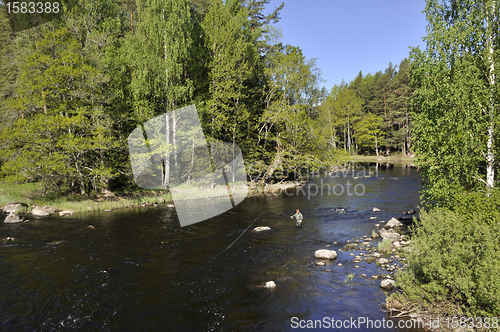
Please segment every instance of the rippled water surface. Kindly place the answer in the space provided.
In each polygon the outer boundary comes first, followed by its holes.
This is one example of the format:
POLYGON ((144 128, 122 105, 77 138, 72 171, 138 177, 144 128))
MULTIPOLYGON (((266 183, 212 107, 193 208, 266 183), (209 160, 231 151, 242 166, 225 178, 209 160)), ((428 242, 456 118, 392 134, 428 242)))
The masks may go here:
POLYGON ((339 319, 367 317, 373 320, 387 318, 379 305, 386 299, 379 280, 369 280, 371 275, 378 274, 376 264, 361 263, 357 270, 348 252, 338 252, 338 258, 321 267, 313 264, 315 250, 327 248, 337 250, 343 247, 347 240, 371 234, 375 223, 370 217, 377 216, 379 221, 401 216, 402 211, 417 208, 421 179, 416 169, 396 167, 375 172, 373 176, 354 179, 352 173, 335 177, 317 177, 302 191, 289 190, 290 195, 250 197, 235 208, 209 220, 181 228, 174 210, 164 206, 151 208, 38 219, 21 224, 0 224, 0 239, 15 237, 14 241, 0 243, 0 330, 5 331, 51 331, 55 330, 96 331, 292 331, 291 317, 307 320, 328 317, 339 319), (304 216, 304 228, 297 229, 290 216, 299 208, 304 216), (258 226, 270 226, 270 231, 258 233, 251 230, 258 226), (259 287, 273 279, 278 286, 274 289, 259 287), (348 273, 355 273, 352 281, 345 282, 348 273), (335 208, 347 208, 346 213, 338 213, 335 208), (364 196, 353 195, 354 189, 360 194, 364 187, 364 196), (372 207, 381 208, 381 212, 373 214, 372 207), (242 235, 251 223, 251 228, 242 235))

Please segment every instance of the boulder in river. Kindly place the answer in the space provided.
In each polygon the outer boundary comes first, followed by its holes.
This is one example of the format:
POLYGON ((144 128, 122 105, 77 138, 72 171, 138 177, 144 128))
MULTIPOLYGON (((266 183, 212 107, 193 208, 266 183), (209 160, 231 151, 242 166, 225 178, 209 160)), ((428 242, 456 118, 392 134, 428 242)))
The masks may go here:
POLYGON ((37 216, 48 216, 51 214, 55 213, 55 209, 47 207, 48 206, 42 207, 36 206, 31 212, 32 215, 37 216))
POLYGON ((385 230, 387 229, 381 229, 379 232, 379 234, 382 238, 383 239, 389 238, 390 239, 394 242, 399 241, 402 239, 402 236, 393 229, 385 230))
POLYGON ((401 227, 403 224, 398 220, 394 218, 390 219, 384 227, 384 228, 388 229, 390 228, 401 227))
POLYGON ((380 287, 385 290, 391 290, 395 288, 395 281, 391 279, 386 279, 382 280, 380 287))
POLYGON ((254 228, 254 231, 259 232, 264 231, 272 229, 271 228, 267 226, 262 226, 254 228))
POLYGON ((378 209, 380 208, 374 207, 372 211, 375 212, 379 212, 382 210, 378 209))
POLYGON ((24 221, 25 220, 14 213, 16 212, 12 212, 5 218, 4 223, 19 223, 24 221))
POLYGON ((318 250, 315 252, 315 256, 316 258, 327 259, 334 259, 337 257, 337 253, 333 250, 321 249, 322 250, 318 250))
POLYGON ((21 209, 27 207, 28 207, 28 205, 24 203, 20 203, 10 202, 12 203, 8 203, 5 207, 4 205, 3 211, 7 213, 16 212, 21 209))

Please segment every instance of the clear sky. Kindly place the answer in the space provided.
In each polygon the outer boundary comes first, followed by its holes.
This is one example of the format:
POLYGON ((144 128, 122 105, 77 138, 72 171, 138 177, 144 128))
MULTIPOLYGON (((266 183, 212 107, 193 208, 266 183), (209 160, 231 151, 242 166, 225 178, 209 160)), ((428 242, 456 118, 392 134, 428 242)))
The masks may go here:
POLYGON ((285 5, 280 14, 281 20, 274 26, 282 28, 283 38, 282 43, 300 47, 307 59, 317 58, 317 66, 321 69, 325 87, 330 90, 333 85, 341 83, 343 79, 348 82, 354 79, 360 70, 364 75, 386 69, 390 61, 394 66, 410 54, 408 46, 426 48, 422 39, 426 34, 426 23, 425 16, 422 12, 425 6, 424 0, 271 0, 266 13, 270 12, 284 1, 285 5))

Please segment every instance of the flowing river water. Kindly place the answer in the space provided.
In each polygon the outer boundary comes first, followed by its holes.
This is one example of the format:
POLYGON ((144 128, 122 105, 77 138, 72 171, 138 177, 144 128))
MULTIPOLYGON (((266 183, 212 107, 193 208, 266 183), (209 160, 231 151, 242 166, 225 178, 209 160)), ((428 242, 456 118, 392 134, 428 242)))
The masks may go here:
MULTIPOLYGON (((302 190, 288 190, 288 194, 250 197, 233 209, 211 219, 181 228, 174 209, 165 206, 33 219, 23 224, 0 224, 0 240, 11 236, 16 240, 0 242, 0 330, 5 331, 294 331, 292 320, 322 320, 325 316, 341 320, 363 317, 373 320, 387 320, 388 316, 380 307, 386 296, 380 285, 380 280, 370 280, 371 275, 380 273, 376 263, 363 263, 356 269, 348 252, 339 250, 350 240, 371 234, 377 221, 403 216, 401 212, 418 207, 421 176, 415 168, 395 167, 375 171, 371 177, 356 176, 357 172, 332 176, 317 176, 302 190), (314 252, 319 249, 336 249, 339 257, 323 266, 315 266, 314 252), (290 216, 299 208, 304 216, 304 226, 298 229, 290 216), (272 279, 278 286, 272 289, 260 287, 272 279), (255 232, 253 227, 270 226, 271 231, 255 232), (254 225, 229 247, 253 221, 254 225), (354 274, 353 280, 345 280, 350 273, 354 274), (381 208, 381 212, 373 213, 373 207, 381 208), (374 215, 378 220, 369 220, 374 215)), ((360 326, 349 330, 385 330, 360 326)), ((396 327, 386 331, 404 331, 396 327)), ((198 209, 204 209, 201 200, 198 209)))

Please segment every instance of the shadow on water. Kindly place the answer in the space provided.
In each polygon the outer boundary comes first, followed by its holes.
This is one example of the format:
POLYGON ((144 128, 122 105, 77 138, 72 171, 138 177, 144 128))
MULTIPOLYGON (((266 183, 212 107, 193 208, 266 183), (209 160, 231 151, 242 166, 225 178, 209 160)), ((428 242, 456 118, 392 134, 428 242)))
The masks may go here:
MULTIPOLYGON (((386 299, 379 280, 370 280, 371 275, 380 274, 375 263, 363 263, 356 269, 348 252, 338 252, 348 240, 371 234, 375 223, 370 217, 376 216, 378 221, 400 216, 403 211, 417 207, 421 185, 420 175, 415 169, 393 167, 367 177, 349 174, 336 176, 318 176, 302 190, 289 190, 287 194, 250 197, 235 208, 209 220, 181 228, 174 210, 165 207, 47 218, 12 225, 0 224, 0 238, 15 237, 14 241, 0 243, 0 269, 1 275, 0 326, 3 331, 47 331, 58 330, 101 331, 287 331, 294 330, 291 319, 321 320, 325 317, 344 319, 366 317, 372 320, 388 318, 379 305, 386 299), (323 266, 315 266, 314 251, 325 248, 337 250, 339 257, 323 266), (299 208, 304 216, 304 228, 296 228, 290 216, 299 208), (352 190, 357 184, 358 194, 363 188, 363 195, 349 194, 346 187, 350 182, 352 190), (269 226, 272 230, 258 233, 252 230, 258 226, 269 226), (272 279, 278 286, 273 289, 260 287, 272 279), (253 226, 234 242, 253 221, 253 226), (382 212, 372 213, 373 207, 381 208, 382 212), (350 273, 354 274, 352 280, 345 282, 350 273)), ((357 330, 384 330, 361 328, 357 330)))

